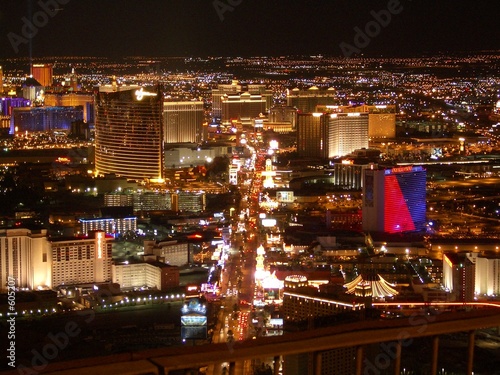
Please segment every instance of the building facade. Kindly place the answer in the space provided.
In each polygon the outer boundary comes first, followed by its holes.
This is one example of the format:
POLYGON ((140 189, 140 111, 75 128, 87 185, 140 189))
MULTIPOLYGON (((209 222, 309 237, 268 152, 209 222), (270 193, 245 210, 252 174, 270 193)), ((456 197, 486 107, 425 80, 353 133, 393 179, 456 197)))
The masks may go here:
POLYGON ((258 117, 266 111, 266 99, 259 94, 252 94, 248 91, 243 93, 233 94, 226 94, 221 99, 221 109, 222 107, 221 116, 222 120, 228 121, 232 119, 250 119, 258 117))
POLYGON ((362 210, 364 231, 383 232, 389 233, 412 232, 424 230, 426 222, 426 170, 420 166, 405 166, 388 169, 365 169, 363 176, 363 201, 362 210))
POLYGON ((164 134, 164 143, 200 143, 203 139, 204 106, 202 101, 164 101, 163 106, 164 134))
POLYGON ((470 302, 474 301, 476 275, 475 259, 468 254, 448 253, 443 255, 443 285, 447 291, 453 293, 457 301, 470 302))
POLYGON ((297 118, 297 110, 295 107, 287 106, 274 106, 270 108, 268 119, 269 123, 275 123, 290 124, 292 129, 295 130, 296 126, 297 118))
POLYGON ((53 65, 51 64, 32 64, 31 69, 31 73, 33 78, 37 80, 43 87, 47 87, 52 86, 53 82, 53 65))
POLYGON ((329 118, 329 116, 322 113, 299 113, 297 119, 297 154, 301 157, 325 159, 327 156, 327 146, 325 143, 326 139, 325 135, 326 135, 329 118))
POLYGON ((13 278, 15 283, 16 288, 22 288, 35 289, 39 287, 51 287, 51 266, 50 247, 47 241, 47 230, 34 231, 27 229, 2 229, 0 233, 0 290, 5 291, 9 278, 13 278))
POLYGON ((109 86, 100 87, 96 96, 95 141, 95 159, 96 175, 113 174, 135 180, 158 180, 163 178, 163 144, 162 98, 158 91, 146 91, 140 86, 118 86, 114 84, 109 86))
POLYGON ((153 254, 160 258, 164 259, 165 263, 174 266, 183 266, 189 263, 189 244, 186 242, 179 242, 174 240, 172 241, 163 241, 159 243, 155 246, 150 249, 145 249, 145 254, 153 254))
POLYGON ((178 267, 168 265, 157 262, 150 263, 141 263, 117 264, 112 266, 113 282, 119 284, 122 290, 128 290, 145 287, 162 291, 166 291, 179 286, 179 271, 178 267))
POLYGON ((79 121, 83 121, 83 106, 77 106, 75 107, 34 107, 14 108, 12 112, 11 123, 11 134, 18 132, 44 132, 60 130, 61 131, 70 131, 73 123, 79 121))
POLYGON ((112 260, 112 245, 110 239, 106 237, 103 231, 92 232, 93 236, 87 239, 64 239, 51 241, 52 282, 52 288, 64 285, 111 282, 112 278, 111 270, 112 260))
POLYGON ((265 102, 263 113, 272 107, 273 95, 272 90, 268 89, 265 85, 257 84, 241 84, 235 80, 230 84, 219 84, 217 88, 212 90, 212 116, 217 119, 223 118, 222 99, 225 96, 235 96, 239 97, 241 93, 247 93, 251 95, 259 96, 265 102))
POLYGON ((349 154, 356 149, 367 148, 369 147, 368 125, 368 113, 348 113, 344 114, 330 114, 329 116, 326 140, 328 158, 341 157, 349 154))
POLYGON ((137 217, 125 217, 123 218, 100 218, 84 219, 80 219, 81 229, 81 234, 85 236, 94 231, 103 231, 107 234, 114 235, 112 236, 122 235, 129 231, 136 232, 137 230, 137 217))
POLYGON ((478 296, 496 296, 500 295, 500 258, 496 257, 477 257, 475 265, 476 265, 475 279, 475 294, 478 296))
POLYGON ((339 113, 368 113, 368 135, 370 139, 379 139, 394 138, 396 135, 396 109, 395 105, 365 105, 354 106, 324 105, 319 105, 315 108, 318 112, 339 113))
POLYGON ((81 106, 83 109, 83 120, 87 123, 94 123, 94 95, 90 93, 76 93, 46 93, 44 101, 45 106, 64 107, 72 107, 81 106))
POLYGON ((314 86, 313 86, 306 90, 301 90, 297 88, 287 91, 287 106, 294 107, 301 113, 310 113, 317 112, 317 106, 322 105, 335 105, 337 100, 335 90, 331 88, 324 90, 314 86))

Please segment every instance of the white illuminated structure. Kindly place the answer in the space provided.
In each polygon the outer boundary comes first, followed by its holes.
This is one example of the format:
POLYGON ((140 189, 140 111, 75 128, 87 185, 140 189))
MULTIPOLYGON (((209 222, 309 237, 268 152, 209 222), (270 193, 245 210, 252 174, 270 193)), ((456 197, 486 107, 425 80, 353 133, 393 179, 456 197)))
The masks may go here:
POLYGON ((394 289, 394 285, 389 283, 379 275, 377 274, 375 275, 365 275, 365 278, 361 275, 357 276, 354 280, 344 285, 347 289, 346 294, 354 294, 360 297, 369 297, 378 298, 393 297, 399 293, 394 289))
POLYGON ((369 147, 368 124, 368 113, 358 113, 335 114, 331 114, 328 124, 327 133, 327 144, 328 156, 329 158, 347 155, 357 149, 367 148, 369 147))
POLYGON ((283 300, 284 281, 278 279, 273 271, 272 275, 268 273, 268 274, 262 282, 262 286, 264 294, 264 302, 268 304, 282 304, 283 300))
POLYGON ((263 246, 262 245, 257 249, 255 279, 257 283, 261 283, 261 282, 267 275, 265 270, 264 261, 265 250, 263 246))
POLYGON ((263 182, 263 187, 266 188, 274 188, 274 182, 273 177, 277 176, 276 175, 276 173, 272 168, 272 163, 271 159, 266 159, 266 164, 265 171, 262 171, 261 174, 265 178, 263 182))

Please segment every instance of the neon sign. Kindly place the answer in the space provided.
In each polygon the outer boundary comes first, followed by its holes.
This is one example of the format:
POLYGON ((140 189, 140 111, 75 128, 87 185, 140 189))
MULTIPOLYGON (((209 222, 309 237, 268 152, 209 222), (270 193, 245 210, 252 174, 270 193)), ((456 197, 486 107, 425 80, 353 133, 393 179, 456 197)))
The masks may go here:
POLYGON ((141 100, 146 96, 157 96, 157 93, 153 93, 144 91, 145 90, 141 87, 140 89, 135 91, 135 95, 137 100, 141 100))
POLYGON ((102 246, 103 238, 103 234, 102 232, 98 232, 97 235, 97 259, 102 259, 103 255, 102 246))
POLYGON ((424 170, 422 166, 404 166, 400 167, 396 167, 391 169, 387 169, 384 171, 385 175, 388 175, 394 173, 395 173, 416 172, 424 170))

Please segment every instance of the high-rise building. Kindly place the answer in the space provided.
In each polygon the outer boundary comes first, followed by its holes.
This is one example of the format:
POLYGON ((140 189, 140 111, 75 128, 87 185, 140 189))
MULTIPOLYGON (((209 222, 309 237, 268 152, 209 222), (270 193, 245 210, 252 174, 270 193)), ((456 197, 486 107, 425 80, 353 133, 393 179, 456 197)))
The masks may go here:
POLYGON ((212 90, 212 117, 221 119, 223 115, 222 106, 222 98, 227 95, 228 96, 239 95, 243 93, 247 93, 256 97, 260 96, 260 98, 265 102, 262 112, 263 113, 267 111, 271 108, 273 100, 273 95, 272 90, 268 89, 265 85, 257 84, 240 84, 236 79, 230 84, 219 84, 217 88, 212 90))
POLYGON ((53 68, 52 64, 33 64, 31 68, 31 73, 32 77, 38 81, 43 87, 48 87, 52 85, 53 81, 53 68))
POLYGON ((96 175, 113 174, 135 180, 149 179, 154 180, 162 179, 163 173, 163 141, 162 98, 158 91, 147 91, 138 86, 118 86, 115 84, 101 87, 96 96, 95 114, 95 159, 96 175))
POLYGON ((347 155, 357 149, 368 148, 369 144, 368 129, 368 113, 345 113, 341 114, 331 114, 328 122, 326 142, 327 146, 327 154, 328 158, 339 157, 347 155))
POLYGON ((29 107, 31 102, 27 99, 23 98, 13 98, 9 97, 5 98, 3 96, 0 101, 0 115, 9 116, 11 116, 14 108, 29 107))
POLYGON ((146 254, 153 254, 156 256, 164 259, 165 263, 176 266, 183 266, 189 263, 189 243, 185 242, 181 242, 174 240, 165 240, 167 241, 162 241, 150 248, 145 247, 144 252, 146 254))
POLYGON ((252 94, 249 92, 242 92, 244 93, 232 94, 226 94, 221 99, 221 108, 222 106, 221 116, 222 120, 228 121, 234 119, 250 119, 255 118, 266 112, 266 103, 265 98, 263 98, 261 94, 252 94))
POLYGON ((83 106, 83 120, 87 123, 94 123, 94 95, 90 93, 76 93, 46 93, 44 99, 44 106, 60 106, 64 107, 71 106, 83 106))
POLYGON ((363 177, 363 205, 362 209, 363 221, 363 231, 394 233, 420 231, 425 229, 426 217, 426 170, 420 166, 406 166, 389 169, 365 169, 363 177))
POLYGON ((162 291, 166 291, 179 286, 179 267, 168 265, 161 262, 149 262, 133 263, 127 262, 124 264, 116 264, 112 266, 113 282, 119 284, 122 290, 132 290, 135 288, 139 288, 146 287, 162 291))
POLYGON ((11 123, 11 134, 18 132, 42 132, 54 130, 70 130, 73 122, 83 120, 83 107, 79 106, 77 107, 30 107, 14 108, 12 112, 11 123))
POLYGON ((20 228, 18 229, 6 229, 0 230, 0 290, 4 291, 8 283, 9 278, 13 278, 15 283, 16 288, 23 289, 21 288, 35 289, 39 287, 51 287, 51 266, 50 246, 47 240, 47 232, 45 229, 36 231, 20 228))
POLYGON ((474 298, 476 275, 476 269, 475 258, 470 256, 468 253, 447 253, 443 255, 443 286, 453 294, 456 300, 464 302, 473 302, 474 298))
POLYGON ((316 111, 328 113, 368 113, 368 135, 370 139, 379 139, 394 138, 396 133, 396 107, 393 105, 368 105, 355 106, 322 105, 316 106, 316 111))
POLYGON ((112 245, 110 239, 106 237, 104 231, 95 231, 92 236, 87 239, 57 239, 51 241, 52 281, 52 286, 57 287, 61 285, 66 285, 90 283, 98 283, 111 282, 112 278, 111 270, 112 262, 112 245))
POLYGON ((174 101, 166 100, 163 104, 164 134, 164 143, 197 143, 203 140, 203 135, 204 109, 202 101, 174 101))
POLYGON ((481 296, 489 296, 500 295, 500 258, 497 256, 493 257, 485 256, 479 256, 476 258, 475 289, 475 294, 481 296))
POLYGON ((274 106, 270 109, 268 119, 269 123, 290 123, 292 129, 296 129, 297 115, 297 109, 293 107, 287 106, 274 106))
POLYGON ((81 234, 88 235, 90 232, 98 230, 114 236, 122 235, 130 231, 134 233, 137 229, 137 217, 118 217, 116 218, 100 218, 84 219, 80 219, 81 229, 81 234))
POLYGON ((321 89, 315 86, 311 86, 308 90, 301 90, 297 88, 287 91, 287 105, 293 107, 297 108, 298 111, 304 113, 312 113, 317 111, 316 107, 319 105, 335 105, 337 101, 336 93, 333 88, 325 89, 327 90, 321 89))
POLYGON ((222 106, 221 101, 223 96, 227 94, 236 94, 241 92, 242 88, 238 81, 233 80, 231 84, 219 84, 217 88, 212 90, 212 117, 220 119, 222 114, 222 106))
POLYGON ((36 105, 42 105, 44 98, 44 88, 42 84, 41 84, 35 79, 31 77, 27 77, 22 85, 22 96, 31 102, 31 105, 35 104, 36 105))
POLYGON ((326 135, 329 118, 329 115, 321 113, 299 113, 297 119, 297 152, 300 157, 316 158, 323 159, 327 157, 327 148, 325 143, 326 139, 325 135, 326 135))
POLYGON ((3 96, 3 70, 1 65, 0 68, 0 96, 3 96))

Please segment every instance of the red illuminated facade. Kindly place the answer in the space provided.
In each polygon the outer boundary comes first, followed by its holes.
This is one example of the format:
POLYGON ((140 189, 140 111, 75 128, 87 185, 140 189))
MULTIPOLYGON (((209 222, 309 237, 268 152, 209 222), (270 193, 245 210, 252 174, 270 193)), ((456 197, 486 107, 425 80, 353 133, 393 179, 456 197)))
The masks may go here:
POLYGON ((410 232, 425 230, 426 214, 426 170, 419 166, 406 166, 389 169, 365 170, 363 178, 363 230, 367 231, 391 233, 410 232))

